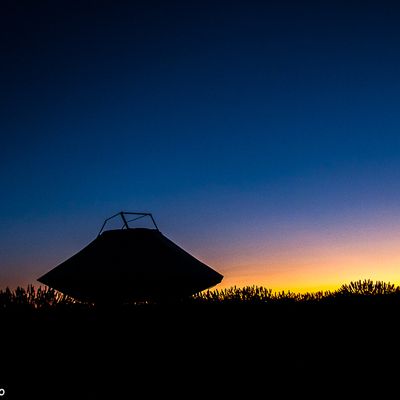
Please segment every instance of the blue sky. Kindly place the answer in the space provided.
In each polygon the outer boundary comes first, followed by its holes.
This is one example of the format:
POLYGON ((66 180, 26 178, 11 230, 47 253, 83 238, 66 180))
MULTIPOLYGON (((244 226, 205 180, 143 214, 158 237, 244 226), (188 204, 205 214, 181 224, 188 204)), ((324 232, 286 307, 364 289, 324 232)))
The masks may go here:
MULTIPOLYGON (((362 249, 366 230, 377 247, 377 279, 396 279, 393 256, 378 267, 383 254, 396 254, 384 246, 398 236, 395 224, 399 215, 399 89, 400 45, 399 8, 394 2, 304 2, 276 1, 128 2, 88 1, 33 4, 7 1, 2 4, 1 20, 0 167, 1 198, 0 257, 0 282, 1 286, 31 283, 34 279, 93 239, 103 219, 122 209, 129 211, 152 211, 164 233, 226 275, 228 283, 255 283, 282 287, 311 288, 310 277, 302 268, 321 250, 320 237, 332 239, 332 255, 320 262, 320 283, 344 281, 351 276, 339 273, 332 277, 335 264, 339 272, 362 249), (335 260, 338 239, 355 244, 345 257, 335 260), (287 280, 287 264, 299 277, 295 284, 287 280), (302 248, 306 254, 302 262, 293 247, 302 248), (342 236, 353 229, 351 240, 342 236)), ((362 279, 375 270, 358 268, 362 279)))

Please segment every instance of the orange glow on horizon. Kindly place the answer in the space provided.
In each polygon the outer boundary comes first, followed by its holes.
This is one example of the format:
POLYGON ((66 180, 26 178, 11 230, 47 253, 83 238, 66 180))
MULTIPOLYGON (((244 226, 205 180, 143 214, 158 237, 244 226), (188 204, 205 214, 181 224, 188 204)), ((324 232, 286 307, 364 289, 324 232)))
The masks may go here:
MULTIPOLYGON (((390 223, 382 220, 382 225, 367 223, 331 229, 316 231, 312 230, 299 232, 288 230, 288 234, 275 239, 265 232, 252 232, 247 236, 235 236, 224 242, 208 241, 201 247, 196 248, 185 243, 179 243, 184 249, 222 274, 225 279, 213 289, 249 286, 263 286, 276 292, 289 291, 299 293, 334 290, 351 281, 368 279, 400 285, 400 231, 395 220, 390 223)), ((23 273, 25 266, 16 264, 9 268, 10 273, 2 277, 2 290, 7 286, 13 289, 18 286, 26 287, 29 283, 39 287, 36 278, 56 265, 62 259, 53 257, 31 266, 29 274, 23 273)))
POLYGON ((213 265, 224 275, 224 279, 216 288, 222 289, 234 286, 240 287, 252 285, 263 286, 276 291, 290 291, 299 293, 334 290, 351 281, 367 279, 389 282, 400 286, 400 233, 379 235, 368 232, 362 232, 354 237, 344 235, 338 238, 329 238, 322 236, 318 238, 304 237, 286 245, 273 248, 259 248, 257 255, 244 252, 229 260, 217 260, 213 265))

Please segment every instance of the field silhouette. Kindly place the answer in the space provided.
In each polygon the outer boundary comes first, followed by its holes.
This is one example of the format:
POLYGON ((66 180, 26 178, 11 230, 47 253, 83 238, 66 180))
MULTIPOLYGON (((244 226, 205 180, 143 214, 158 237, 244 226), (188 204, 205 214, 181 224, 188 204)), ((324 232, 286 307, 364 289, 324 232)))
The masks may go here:
MULTIPOLYGON (((172 308, 187 307, 193 307, 201 305, 221 305, 226 304, 247 305, 256 304, 260 305, 297 304, 332 304, 340 306, 352 304, 377 304, 384 303, 388 305, 394 305, 400 302, 400 286, 382 281, 361 280, 342 285, 339 289, 332 291, 324 291, 301 293, 287 291, 275 292, 271 289, 260 286, 232 287, 224 289, 217 289, 207 290, 186 298, 178 299, 172 295, 176 300, 172 302, 154 301, 131 302, 118 306, 110 299, 114 313, 126 309, 135 310, 146 308, 152 309, 156 307, 163 308, 167 306, 172 308)), ((40 286, 36 288, 32 285, 28 285, 27 289, 18 286, 14 291, 8 288, 0 291, 0 313, 16 311, 22 312, 46 310, 55 312, 67 309, 76 311, 91 310, 98 309, 94 303, 79 301, 52 288, 40 286)))
POLYGON ((300 294, 289 292, 276 293, 268 289, 256 286, 205 291, 182 301, 171 303, 133 303, 111 308, 99 308, 92 304, 79 302, 52 289, 39 287, 0 290, 1 344, 3 342, 1 379, 11 398, 83 398, 87 399, 108 398, 141 398, 137 393, 146 393, 142 398, 167 397, 182 398, 224 396, 238 396, 240 392, 247 398, 273 393, 296 394, 322 386, 340 388, 350 379, 354 380, 354 371, 365 376, 388 370, 398 342, 398 322, 400 307, 400 287, 389 283, 364 280, 342 285, 337 291, 300 294))

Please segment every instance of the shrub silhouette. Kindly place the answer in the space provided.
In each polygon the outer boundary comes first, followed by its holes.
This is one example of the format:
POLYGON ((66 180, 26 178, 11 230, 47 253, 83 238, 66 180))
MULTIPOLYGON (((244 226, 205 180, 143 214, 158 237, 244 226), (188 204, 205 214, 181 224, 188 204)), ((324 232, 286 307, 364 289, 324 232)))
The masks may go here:
POLYGON ((302 294, 289 291, 274 292, 270 289, 258 286, 248 286, 241 288, 234 287, 218 290, 219 289, 205 291, 193 296, 194 299, 201 302, 220 303, 282 303, 317 302, 326 298, 333 294, 329 291, 324 292, 306 293, 302 294))
MULTIPOLYGON (((289 291, 274 292, 270 289, 262 286, 256 286, 234 287, 222 289, 207 290, 192 296, 189 300, 189 304, 306 304, 341 303, 354 300, 365 299, 372 301, 383 299, 389 301, 400 300, 400 287, 388 282, 367 280, 359 280, 342 285, 337 291, 321 291, 310 293, 296 293, 289 291)), ((92 308, 93 304, 80 302, 51 288, 40 286, 36 288, 32 285, 28 285, 27 289, 17 287, 14 291, 7 288, 0 291, 0 312, 6 310, 48 310, 64 308, 92 308)), ((142 303, 132 303, 131 306, 151 304, 148 302, 142 303)))
POLYGON ((274 292, 270 289, 258 286, 248 286, 241 288, 233 287, 226 289, 207 290, 192 297, 197 301, 211 303, 310 303, 332 302, 352 298, 358 298, 363 297, 371 299, 371 300, 384 297, 393 299, 395 297, 400 299, 400 287, 388 282, 367 280, 359 280, 348 284, 343 284, 337 291, 321 291, 310 293, 295 293, 290 291, 274 292))
POLYGON ((44 288, 40 286, 36 288, 32 285, 28 285, 26 291, 24 288, 18 287, 13 291, 7 287, 5 290, 0 290, 0 310, 9 309, 36 309, 53 308, 59 306, 66 306, 79 303, 74 300, 74 299, 48 287, 44 288))
POLYGON ((348 284, 343 284, 337 292, 340 295, 349 295, 366 296, 387 295, 400 294, 400 287, 393 284, 380 281, 374 282, 371 280, 366 280, 362 281, 360 280, 355 282, 351 282, 348 284))

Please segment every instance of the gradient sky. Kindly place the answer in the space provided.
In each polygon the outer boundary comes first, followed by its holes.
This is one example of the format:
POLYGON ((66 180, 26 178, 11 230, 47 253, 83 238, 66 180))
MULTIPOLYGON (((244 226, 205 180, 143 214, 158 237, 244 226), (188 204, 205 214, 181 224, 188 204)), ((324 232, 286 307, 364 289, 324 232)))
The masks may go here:
POLYGON ((303 291, 334 288, 351 280, 368 278, 400 283, 400 7, 393 1, 168 1, 33 1, 3 0, 0 6, 0 150, 0 287, 33 284, 35 279, 94 239, 105 218, 121 210, 152 212, 163 234, 226 276, 222 286, 257 284, 276 289, 303 291))

